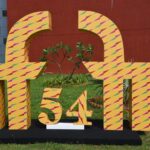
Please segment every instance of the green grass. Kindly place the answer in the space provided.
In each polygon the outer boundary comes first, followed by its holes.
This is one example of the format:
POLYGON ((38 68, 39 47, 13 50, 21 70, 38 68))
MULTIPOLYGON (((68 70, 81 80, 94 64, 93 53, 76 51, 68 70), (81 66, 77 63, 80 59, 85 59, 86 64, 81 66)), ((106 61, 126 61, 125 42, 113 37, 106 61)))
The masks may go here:
MULTIPOLYGON (((0 146, 0 150, 27 150, 25 149, 32 150, 62 150, 60 149, 69 150, 117 150, 131 150, 135 149, 140 150, 150 150, 150 135, 148 132, 146 135, 142 135, 141 137, 143 142, 142 146, 129 146, 127 145, 123 146, 103 145, 91 145, 78 144, 76 145, 72 144, 68 144, 48 143, 44 143, 28 144, 24 144, 20 145, 16 144, 1 144, 0 146)), ((95 89, 96 85, 89 85, 83 84, 81 85, 71 85, 63 87, 62 93, 60 97, 60 103, 62 104, 63 110, 63 117, 61 118, 66 118, 66 114, 65 116, 66 111, 74 102, 80 95, 83 91, 83 90, 87 89, 88 93, 88 98, 93 98, 96 94, 96 93, 95 89)), ((41 111, 40 106, 40 102, 41 104, 43 90, 46 86, 42 83, 44 82, 50 78, 54 78, 56 76, 45 75, 35 80, 31 81, 31 102, 32 118, 36 120, 38 116, 41 111)), ((92 118, 101 119, 102 117, 102 109, 94 109, 88 105, 88 109, 92 109, 94 113, 93 114, 92 118)), ((100 90, 102 90, 101 87, 100 90)))
POLYGON ((28 150, 26 149, 31 150, 63 150, 61 149, 66 150, 135 150, 133 149, 140 150, 149 150, 150 148, 149 144, 144 144, 141 146, 129 146, 127 145, 123 146, 107 145, 93 145, 77 144, 66 144, 50 143, 37 143, 35 144, 25 144, 21 145, 15 144, 7 144, 9 145, 1 144, 0 146, 0 150, 28 150))

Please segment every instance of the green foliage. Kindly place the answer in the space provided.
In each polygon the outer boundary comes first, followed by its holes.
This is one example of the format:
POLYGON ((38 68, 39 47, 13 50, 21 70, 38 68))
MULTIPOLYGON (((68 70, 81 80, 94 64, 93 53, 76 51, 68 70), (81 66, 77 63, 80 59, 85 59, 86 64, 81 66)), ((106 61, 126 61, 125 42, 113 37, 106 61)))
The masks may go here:
POLYGON ((44 49, 43 48, 42 56, 40 59, 40 61, 43 61, 49 63, 53 63, 58 68, 59 74, 62 74, 62 69, 63 63, 66 59, 69 62, 73 63, 73 66, 71 71, 69 75, 64 76, 60 75, 61 76, 56 76, 56 78, 48 81, 45 83, 49 86, 61 86, 67 84, 79 84, 84 83, 84 81, 81 76, 79 77, 73 77, 73 76, 77 69, 79 69, 82 63, 82 61, 88 61, 92 59, 93 54, 93 50, 94 48, 92 44, 88 44, 86 45, 81 42, 77 42, 76 45, 75 57, 72 56, 72 54, 73 48, 69 45, 62 42, 61 42, 59 43, 58 43, 52 47, 51 47, 44 49), (62 53, 61 59, 60 57, 60 53, 62 53))
POLYGON ((62 42, 60 42, 53 46, 45 49, 43 49, 42 55, 40 59, 38 60, 46 62, 47 60, 47 63, 51 63, 55 64, 61 74, 62 74, 62 70, 63 62, 66 60, 73 63, 72 71, 71 71, 69 79, 70 79, 77 69, 79 69, 82 62, 83 61, 87 61, 91 60, 93 54, 93 50, 94 48, 92 44, 88 44, 86 45, 81 42, 77 42, 76 45, 76 51, 75 57, 72 57, 73 48, 69 45, 62 42), (61 59, 59 53, 63 53, 63 55, 61 59))
POLYGON ((79 85, 88 83, 88 75, 78 74, 72 76, 72 78, 68 79, 70 75, 64 74, 66 75, 59 74, 61 75, 57 74, 54 78, 50 78, 44 81, 44 86, 49 87, 59 87, 71 85, 79 85))

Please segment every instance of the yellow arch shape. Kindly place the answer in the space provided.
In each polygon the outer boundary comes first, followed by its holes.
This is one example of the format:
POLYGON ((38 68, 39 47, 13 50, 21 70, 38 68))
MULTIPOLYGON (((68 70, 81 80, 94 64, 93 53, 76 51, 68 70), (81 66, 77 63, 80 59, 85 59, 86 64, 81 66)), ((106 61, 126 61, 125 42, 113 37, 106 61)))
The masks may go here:
MULTIPOLYGON (((0 80, 7 80, 7 84, 8 104, 8 117, 9 129, 17 130, 21 130, 28 129, 31 123, 30 107, 30 103, 29 84, 26 79, 35 79, 39 74, 42 70, 45 65, 45 63, 41 62, 38 63, 34 62, 28 62, 29 60, 28 51, 29 39, 31 39, 33 35, 35 35, 39 32, 46 30, 52 29, 51 16, 48 11, 41 11, 39 12, 32 13, 24 17, 14 24, 9 33, 8 36, 6 47, 6 63, 1 65, 0 66, 1 69, 0 80)), ((2 112, 4 110, 4 104, 2 109, 0 109, 3 115, 3 116, 0 120, 0 126, 1 128, 6 124, 4 123, 5 117, 4 112, 2 112)), ((5 94, 0 89, 1 95, 5 94)), ((1 99, 1 103, 4 103, 4 99, 1 99)))
POLYGON ((99 13, 91 11, 79 11, 78 28, 81 29, 90 31, 94 33, 99 36, 102 40, 104 45, 104 62, 83 62, 84 65, 93 77, 105 81, 103 86, 104 90, 104 129, 109 130, 123 130, 123 79, 132 79, 132 101, 130 107, 130 121, 132 125, 132 130, 145 131, 150 131, 150 118, 149 120, 150 112, 150 94, 149 90, 150 78, 150 63, 134 63, 132 62, 127 64, 124 60, 124 51, 122 37, 120 32, 118 28, 115 23, 105 16, 99 13))

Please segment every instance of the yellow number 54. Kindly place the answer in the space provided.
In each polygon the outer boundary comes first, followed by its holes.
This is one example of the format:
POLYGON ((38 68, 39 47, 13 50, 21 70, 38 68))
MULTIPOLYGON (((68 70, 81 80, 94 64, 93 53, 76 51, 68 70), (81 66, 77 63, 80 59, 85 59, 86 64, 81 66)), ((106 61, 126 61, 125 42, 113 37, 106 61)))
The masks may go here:
MULTIPOLYGON (((54 113, 54 118, 56 118, 52 121, 53 120, 49 118, 47 113, 43 112, 41 112, 38 118, 41 123, 47 125, 49 124, 50 125, 58 123, 60 121, 62 114, 62 107, 59 102, 54 101, 54 99, 59 98, 60 94, 62 89, 54 88, 46 88, 44 89, 43 98, 41 104, 41 108, 48 109, 54 113)), ((87 91, 84 91, 80 96, 70 108, 67 112, 66 115, 70 117, 78 117, 78 121, 74 124, 83 125, 92 125, 92 123, 88 121, 87 122, 87 117, 91 117, 92 115, 92 111, 88 111, 87 108, 87 91), (78 106, 78 111, 72 111, 77 104, 78 106)))

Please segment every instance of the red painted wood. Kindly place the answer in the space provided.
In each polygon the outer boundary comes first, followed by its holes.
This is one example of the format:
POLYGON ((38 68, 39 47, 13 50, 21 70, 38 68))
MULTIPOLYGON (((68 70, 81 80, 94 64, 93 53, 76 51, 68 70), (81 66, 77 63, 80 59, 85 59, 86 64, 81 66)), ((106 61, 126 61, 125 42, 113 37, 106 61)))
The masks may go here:
MULTIPOLYGON (((101 13, 107 16, 111 19, 117 24, 120 29, 123 36, 124 43, 125 49, 125 57, 126 61, 134 60, 135 61, 146 61, 150 62, 150 50, 149 46, 150 42, 150 16, 149 18, 150 12, 150 0, 54 0, 14 0, 12 1, 8 1, 8 23, 9 29, 17 20, 26 15, 32 12, 44 10, 49 10, 52 14, 53 30, 49 32, 41 33, 36 37, 32 40, 30 48, 30 61, 37 61, 41 54, 42 49, 53 45, 58 42, 63 41, 74 46, 77 41, 82 41, 85 43, 92 43, 95 47, 94 56, 93 61, 103 61, 103 45, 100 39, 95 35, 91 33, 87 32, 82 32, 77 29, 77 16, 78 10, 87 10, 96 11, 101 13)), ((63 71, 65 73, 69 73, 71 70, 73 64, 65 62, 64 64, 63 71)), ((53 65, 49 65, 47 71, 56 73, 59 70, 53 65)), ((87 72, 83 65, 79 71, 80 72, 87 72)))

